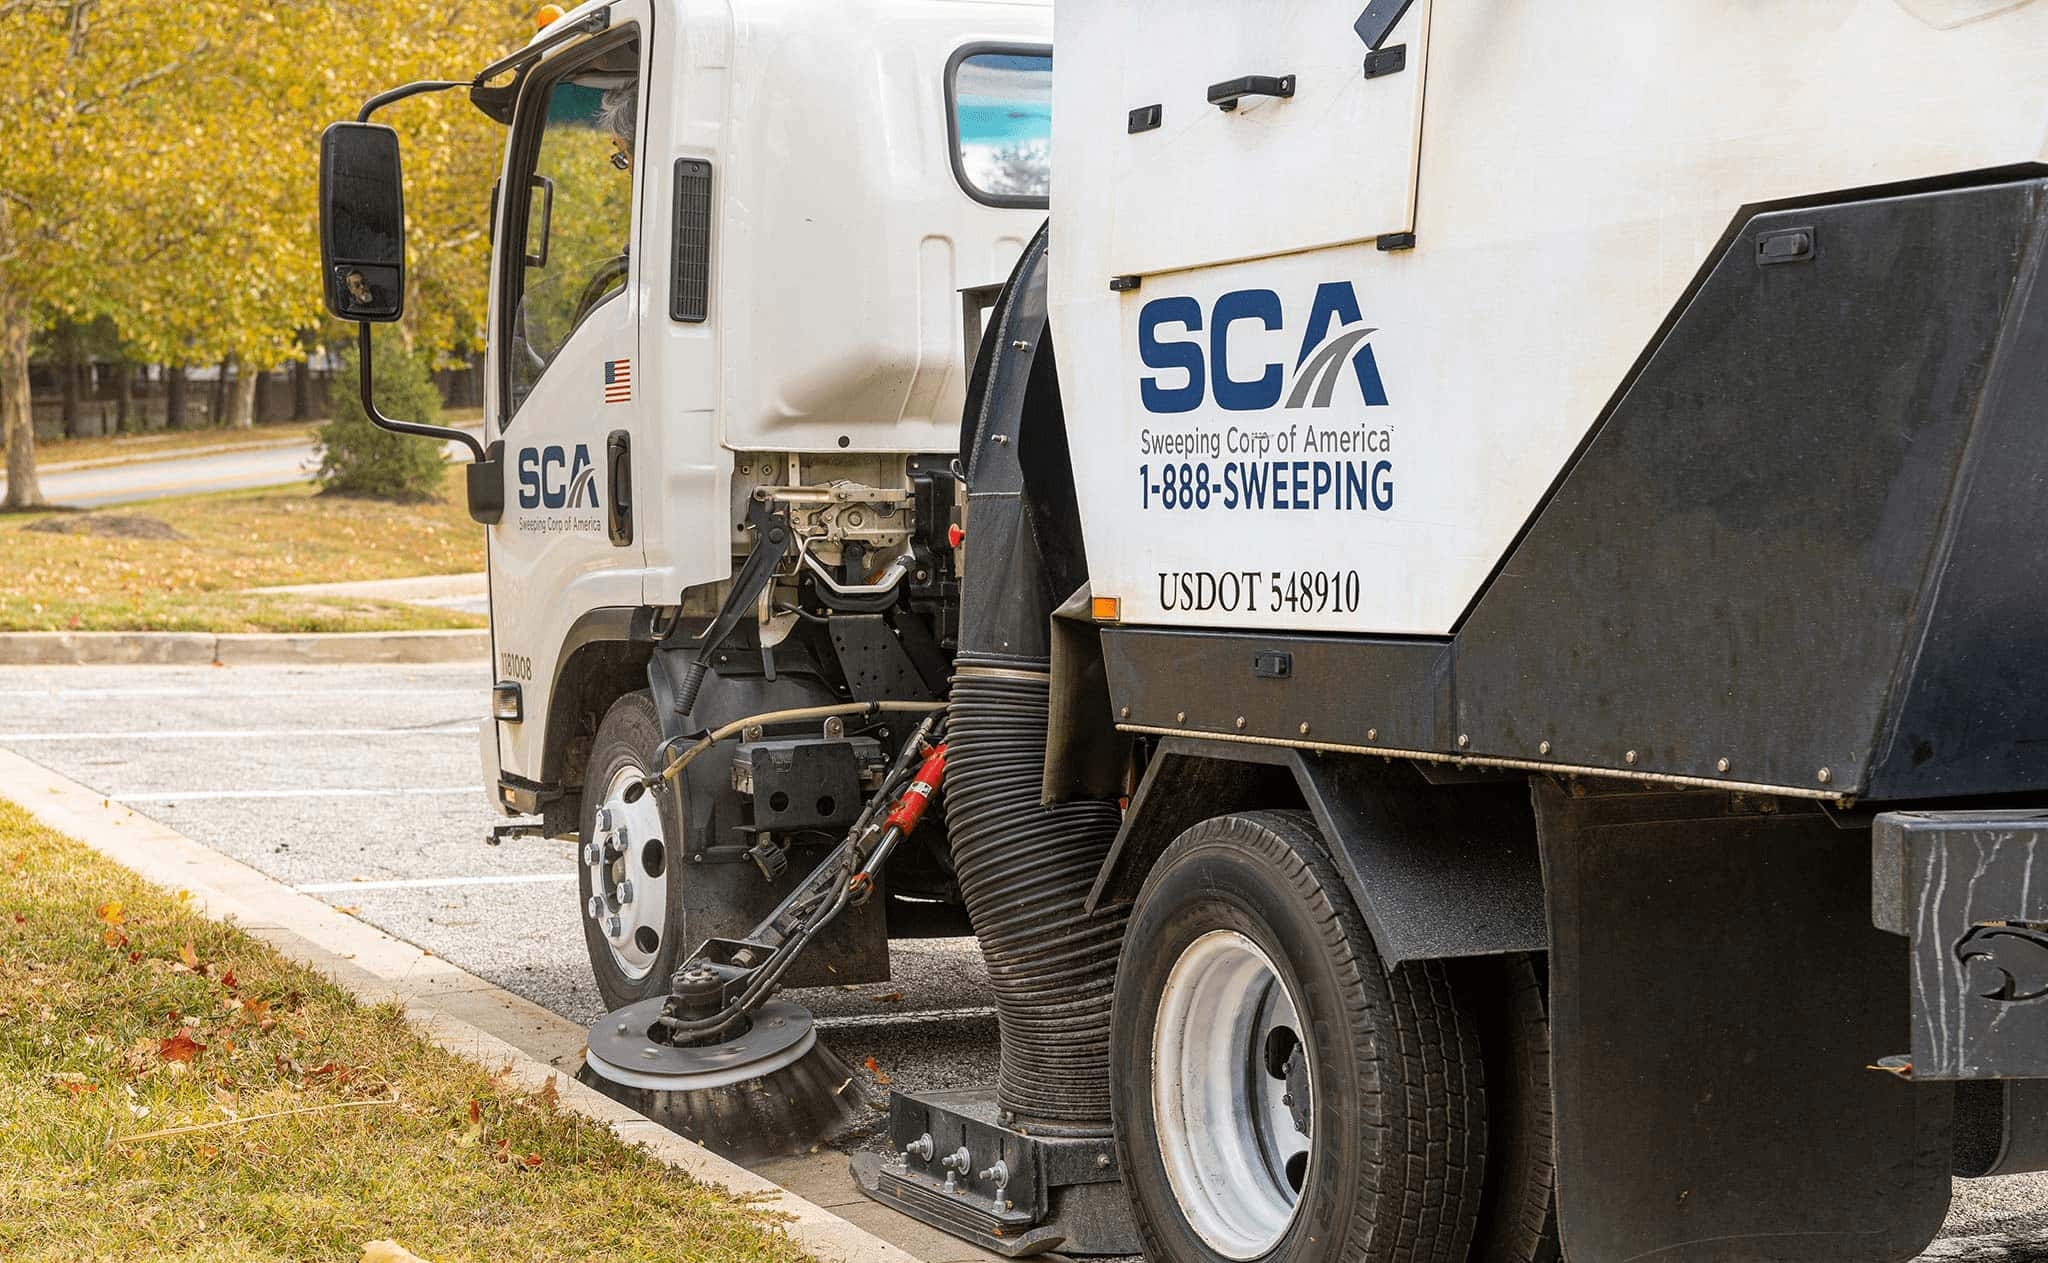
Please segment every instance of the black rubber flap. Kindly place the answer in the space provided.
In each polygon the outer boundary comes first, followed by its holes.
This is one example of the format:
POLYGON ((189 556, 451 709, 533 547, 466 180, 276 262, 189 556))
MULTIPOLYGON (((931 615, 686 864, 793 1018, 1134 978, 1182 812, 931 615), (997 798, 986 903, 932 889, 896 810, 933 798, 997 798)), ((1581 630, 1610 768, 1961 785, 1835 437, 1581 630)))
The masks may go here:
POLYGON ((1909 1259, 1937 1234, 1950 1197, 1950 1088, 1913 1083, 1869 1067, 1906 1033, 1908 984, 1907 943, 1870 925, 1868 835, 1837 828, 1820 814, 1741 810, 1740 802, 1721 795, 1647 793, 1575 798, 1546 780, 1537 790, 1537 813, 1549 891, 1558 1202, 1564 1252, 1574 1263, 1774 1263, 1909 1259))

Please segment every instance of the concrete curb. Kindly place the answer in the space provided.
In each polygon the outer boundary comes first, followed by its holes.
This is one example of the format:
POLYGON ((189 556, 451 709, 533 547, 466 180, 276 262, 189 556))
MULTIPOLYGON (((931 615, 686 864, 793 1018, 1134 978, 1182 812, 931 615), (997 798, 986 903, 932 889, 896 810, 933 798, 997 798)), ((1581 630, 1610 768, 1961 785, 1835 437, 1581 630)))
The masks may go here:
POLYGON ((427 631, 331 633, 74 632, 0 632, 0 665, 306 665, 443 663, 489 659, 490 643, 488 628, 427 631))
POLYGON ((556 1064, 571 1064, 584 1045, 584 1028, 292 888, 19 755, 0 749, 0 786, 38 819, 162 887, 189 891, 209 917, 235 920, 238 926, 294 960, 318 969, 367 1003, 397 1002, 421 1035, 445 1049, 506 1071, 528 1090, 553 1080, 562 1105, 605 1125, 623 1140, 643 1145, 657 1159, 783 1220, 782 1228, 797 1245, 823 1259, 852 1263, 919 1263, 916 1256, 685 1139, 577 1081, 530 1052, 543 1050, 556 1064))

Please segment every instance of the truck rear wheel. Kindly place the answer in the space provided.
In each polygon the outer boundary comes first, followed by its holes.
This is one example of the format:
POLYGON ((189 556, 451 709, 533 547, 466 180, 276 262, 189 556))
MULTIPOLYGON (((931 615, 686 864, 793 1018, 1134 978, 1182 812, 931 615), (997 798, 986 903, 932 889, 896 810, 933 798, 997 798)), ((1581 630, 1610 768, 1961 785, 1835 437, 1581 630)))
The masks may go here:
POLYGON ((1558 1263, 1560 1256, 1556 1215, 1550 1054, 1546 991, 1540 956, 1514 955, 1458 961, 1450 976, 1477 1012, 1485 1060, 1489 1125, 1485 1188, 1471 1263, 1558 1263))
POLYGON ((1305 813, 1261 812, 1208 819, 1182 834, 1151 869, 1130 920, 1117 974, 1110 1052, 1117 1152, 1149 1258, 1174 1263, 1250 1260, 1464 1263, 1471 1247, 1485 1162, 1486 1124, 1482 1060, 1477 1033, 1437 963, 1412 964, 1387 972, 1305 813))
POLYGON ((661 738, 655 704, 646 690, 621 696, 606 712, 593 742, 584 780, 579 852, 579 896, 586 947, 599 992, 608 1011, 666 992, 684 942, 684 909, 680 889, 681 827, 672 793, 634 790, 657 777, 653 764, 661 738))

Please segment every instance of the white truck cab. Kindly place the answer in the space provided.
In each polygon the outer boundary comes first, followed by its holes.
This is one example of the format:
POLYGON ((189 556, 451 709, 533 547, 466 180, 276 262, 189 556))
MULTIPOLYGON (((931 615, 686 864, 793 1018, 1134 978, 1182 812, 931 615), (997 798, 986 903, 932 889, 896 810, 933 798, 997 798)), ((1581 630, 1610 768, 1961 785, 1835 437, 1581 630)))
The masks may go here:
POLYGON ((563 43, 520 72, 497 201, 486 397, 487 433, 504 472, 504 516, 488 528, 494 658, 501 683, 518 688, 517 719, 493 719, 483 738, 501 808, 534 812, 579 782, 578 754, 611 700, 587 682, 609 670, 636 611, 711 610, 747 543, 738 530, 751 487, 845 483, 903 492, 909 456, 955 451, 966 372, 963 291, 1001 283, 1045 213, 1050 157, 1050 5, 940 0, 747 4, 613 0, 577 7, 557 21, 603 32, 563 43))

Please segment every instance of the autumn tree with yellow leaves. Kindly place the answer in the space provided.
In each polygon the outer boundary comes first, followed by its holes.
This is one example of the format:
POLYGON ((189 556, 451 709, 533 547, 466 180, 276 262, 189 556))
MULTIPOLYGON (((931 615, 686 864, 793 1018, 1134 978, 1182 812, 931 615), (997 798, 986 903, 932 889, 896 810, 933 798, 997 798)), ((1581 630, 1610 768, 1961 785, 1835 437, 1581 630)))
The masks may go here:
MULTIPOLYGON (((37 328, 55 321, 110 320, 134 358, 181 365, 232 357, 242 367, 234 415, 249 417, 256 375, 298 355, 301 331, 318 326, 317 134, 381 89, 419 78, 464 78, 523 39, 530 4, 495 0, 451 0, 437 5, 266 3, 255 0, 192 0, 176 6, 133 0, 0 0, 0 114, 10 121, 0 152, 0 427, 7 449, 7 508, 40 505, 29 397, 29 341, 37 328)), ((416 300, 403 335, 420 354, 473 352, 484 322, 489 193, 503 134, 457 93, 405 102, 379 118, 400 128, 406 150, 410 261, 416 300)))

